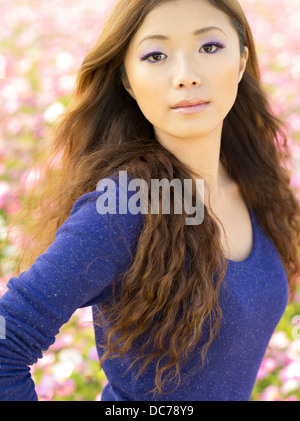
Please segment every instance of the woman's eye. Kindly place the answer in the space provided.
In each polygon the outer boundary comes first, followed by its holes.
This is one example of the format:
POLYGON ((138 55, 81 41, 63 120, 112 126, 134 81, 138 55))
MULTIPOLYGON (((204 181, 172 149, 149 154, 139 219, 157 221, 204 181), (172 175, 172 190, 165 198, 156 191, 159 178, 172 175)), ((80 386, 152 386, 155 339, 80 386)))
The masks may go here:
POLYGON ((209 54, 213 54, 222 49, 226 47, 223 44, 219 43, 211 43, 209 44, 205 44, 200 50, 200 51, 203 50, 205 54, 206 53, 209 54))
MULTIPOLYGON (((221 43, 217 42, 213 42, 205 44, 201 47, 200 51, 205 53, 206 54, 213 54, 217 52, 221 49, 225 48, 225 45, 221 43)), ((150 63, 158 63, 164 60, 167 56, 160 52, 159 51, 155 52, 149 53, 140 58, 141 61, 146 61, 150 63)))
POLYGON ((163 53, 157 52, 153 52, 155 53, 148 54, 141 58, 142 61, 146 61, 146 60, 151 63, 156 63, 161 61, 166 57, 163 53))

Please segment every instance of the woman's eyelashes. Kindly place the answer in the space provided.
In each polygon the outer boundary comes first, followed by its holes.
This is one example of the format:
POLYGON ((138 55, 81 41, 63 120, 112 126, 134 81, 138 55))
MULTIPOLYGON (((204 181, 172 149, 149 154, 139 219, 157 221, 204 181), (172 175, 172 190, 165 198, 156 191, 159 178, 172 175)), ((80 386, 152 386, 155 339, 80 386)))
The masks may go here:
POLYGON ((225 46, 223 43, 219 42, 209 42, 211 43, 207 43, 202 46, 199 51, 203 50, 205 54, 213 54, 225 48, 225 46))
POLYGON ((162 61, 162 56, 168 57, 166 55, 160 52, 155 52, 157 51, 153 52, 152 52, 145 55, 140 58, 141 61, 147 61, 151 63, 159 62, 162 61))
MULTIPOLYGON (((221 50, 225 48, 224 44, 220 42, 211 42, 204 44, 199 50, 199 52, 210 55, 214 54, 221 50)), ((167 57, 165 54, 159 51, 155 51, 148 53, 141 57, 140 58, 141 61, 147 61, 150 63, 158 63, 166 59, 167 57)))

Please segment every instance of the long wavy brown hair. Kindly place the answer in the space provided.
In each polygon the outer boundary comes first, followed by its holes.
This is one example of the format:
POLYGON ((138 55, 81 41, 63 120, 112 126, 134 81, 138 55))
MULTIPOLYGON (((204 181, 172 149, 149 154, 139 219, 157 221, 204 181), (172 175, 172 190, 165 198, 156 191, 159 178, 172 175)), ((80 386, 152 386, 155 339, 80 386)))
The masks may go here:
MULTIPOLYGON (((48 149, 36 163, 43 175, 23 199, 23 209, 11 223, 12 227, 18 223, 22 241, 17 274, 27 269, 53 241, 57 230, 68 217, 75 200, 85 193, 94 191, 99 180, 122 170, 128 171, 131 177, 145 179, 149 185, 152 179, 195 179, 191 170, 160 144, 155 137, 153 128, 143 115, 132 97, 125 90, 121 79, 125 53, 132 38, 149 12, 163 0, 120 0, 112 12, 96 45, 83 62, 69 106, 49 133, 48 149)), ((139 235, 137 251, 114 297, 99 309, 110 327, 105 336, 105 348, 101 364, 108 358, 124 356, 139 343, 133 362, 139 364, 141 374, 152 362, 156 362, 155 391, 162 394, 165 382, 171 379, 179 381, 182 366, 203 335, 203 325, 209 321, 211 327, 209 337, 201 349, 202 363, 209 347, 219 331, 222 320, 222 313, 219 303, 219 291, 226 272, 226 260, 222 251, 220 231, 216 219, 205 206, 205 216, 202 225, 187 226, 184 212, 180 215, 151 214, 143 215, 143 227, 139 235), (187 254, 190 258, 188 268, 184 267, 187 254)), ((239 36, 242 55, 246 45, 249 50, 249 58, 244 76, 240 83, 236 102, 224 121, 221 150, 221 158, 228 172, 238 185, 246 203, 254 212, 260 225, 277 249, 288 277, 291 298, 294 292, 299 268, 298 248, 299 242, 299 206, 290 184, 289 153, 286 131, 283 124, 272 112, 262 85, 252 33, 244 13, 236 0, 206 0, 228 15, 239 36)))

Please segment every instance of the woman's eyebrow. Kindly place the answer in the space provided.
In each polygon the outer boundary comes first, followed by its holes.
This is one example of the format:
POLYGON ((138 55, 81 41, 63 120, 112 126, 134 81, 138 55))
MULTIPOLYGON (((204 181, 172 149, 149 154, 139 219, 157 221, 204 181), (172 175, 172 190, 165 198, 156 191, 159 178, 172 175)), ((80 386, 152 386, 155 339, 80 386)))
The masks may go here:
MULTIPOLYGON (((196 36, 210 31, 215 30, 221 31, 226 37, 227 35, 221 28, 214 26, 209 26, 197 30, 191 35, 196 36)), ((161 40, 169 40, 168 36, 155 34, 154 35, 150 35, 142 39, 139 45, 145 41, 148 40, 156 39, 161 40)))
POLYGON ((200 34, 205 33, 212 30, 216 30, 221 31, 226 37, 227 35, 221 28, 214 26, 207 26, 209 27, 202 28, 198 30, 197 30, 192 34, 195 36, 200 34))

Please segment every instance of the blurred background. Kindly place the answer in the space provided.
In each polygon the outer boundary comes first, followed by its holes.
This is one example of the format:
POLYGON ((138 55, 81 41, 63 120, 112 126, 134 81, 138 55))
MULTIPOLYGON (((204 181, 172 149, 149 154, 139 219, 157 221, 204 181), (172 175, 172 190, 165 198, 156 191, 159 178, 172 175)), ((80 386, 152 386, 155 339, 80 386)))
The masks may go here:
MULTIPOLYGON (((116 0, 29 0, 0 0, 1 23, 0 28, 0 241, 3 241, 9 215, 19 212, 21 202, 18 191, 26 191, 37 175, 30 168, 35 155, 55 117, 63 112, 68 103, 77 72, 85 56, 97 41, 104 23, 116 0)), ((273 109, 277 115, 288 123, 288 136, 294 159, 292 183, 300 201, 300 51, 299 43, 300 27, 300 0, 240 0, 253 31, 259 57, 264 86, 270 96, 273 109)), ((55 343, 31 370, 41 400, 60 401, 89 401, 100 400, 102 389, 106 382, 105 375, 99 368, 93 334, 90 309, 76 311, 69 323, 63 327, 55 343)), ((300 293, 299 288, 295 302, 288 307, 272 339, 258 374, 252 401, 300 401, 300 293)), ((11 238, 9 243, 0 251, 0 260, 12 256, 11 262, 1 266, 0 297, 5 290, 5 285, 14 270, 13 258, 17 248, 17 238, 11 238)))

